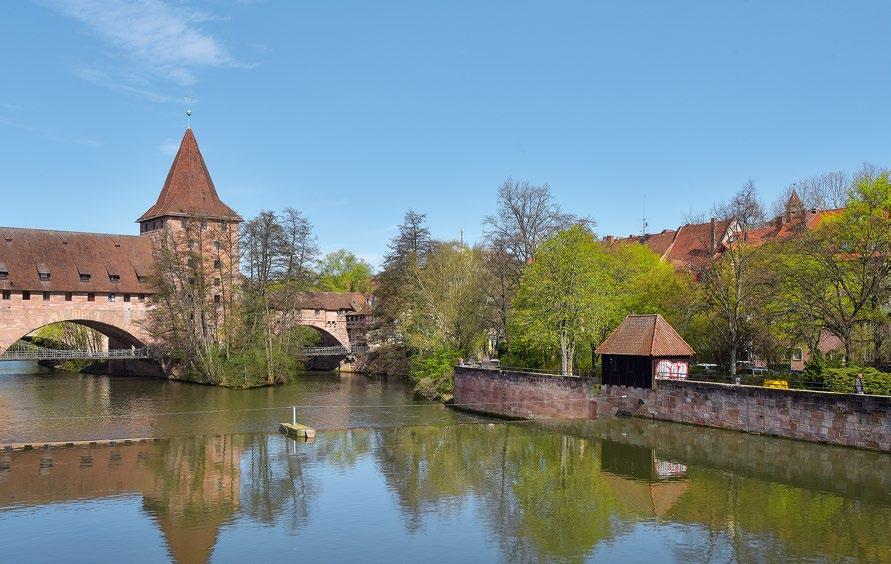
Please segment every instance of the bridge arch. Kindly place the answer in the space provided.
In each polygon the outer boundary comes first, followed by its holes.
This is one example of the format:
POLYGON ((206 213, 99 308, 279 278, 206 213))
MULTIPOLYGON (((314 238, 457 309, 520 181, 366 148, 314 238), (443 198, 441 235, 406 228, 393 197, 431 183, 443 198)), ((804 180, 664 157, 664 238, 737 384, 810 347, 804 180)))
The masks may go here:
POLYGON ((299 325, 315 330, 321 336, 321 340, 318 346, 342 346, 349 350, 350 344, 345 331, 340 331, 337 327, 327 326, 323 322, 319 322, 300 320, 299 325))
POLYGON ((130 311, 119 308, 61 308, 51 311, 21 311, 17 317, 8 323, 4 323, 4 316, 0 315, 0 354, 4 353, 9 347, 30 333, 42 327, 61 322, 70 322, 90 328, 108 337, 110 346, 114 348, 144 347, 151 342, 145 329, 134 319, 130 311))

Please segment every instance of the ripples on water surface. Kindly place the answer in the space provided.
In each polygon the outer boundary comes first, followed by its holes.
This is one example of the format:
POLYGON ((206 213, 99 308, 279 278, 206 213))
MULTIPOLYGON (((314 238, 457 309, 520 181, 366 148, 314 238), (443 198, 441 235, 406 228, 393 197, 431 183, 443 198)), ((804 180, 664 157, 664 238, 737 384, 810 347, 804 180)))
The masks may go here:
POLYGON ((554 423, 490 423, 414 399, 401 381, 358 376, 306 375, 290 386, 242 392, 148 380, 34 374, 0 376, 0 422, 4 440, 104 438, 108 436, 169 436, 160 441, 129 445, 61 448, 0 453, 0 561, 52 561, 316 561, 641 561, 891 561, 891 479, 888 455, 634 419, 554 423), (297 443, 270 432, 288 411, 264 408, 290 404, 355 406, 303 409, 301 419, 327 430, 312 443, 297 443), (89 415, 89 419, 33 421, 52 414, 89 415), (189 411, 206 411, 196 415, 148 415, 189 411), (130 412, 140 414, 134 419, 110 417, 130 412), (371 406, 403 404, 387 410, 371 406))

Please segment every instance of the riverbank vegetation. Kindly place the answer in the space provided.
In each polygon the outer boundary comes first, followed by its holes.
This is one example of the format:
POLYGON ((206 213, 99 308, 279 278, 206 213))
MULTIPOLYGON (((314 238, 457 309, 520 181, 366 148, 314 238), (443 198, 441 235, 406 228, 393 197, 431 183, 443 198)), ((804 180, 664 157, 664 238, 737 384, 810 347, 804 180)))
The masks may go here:
MULTIPOLYGON (((749 180, 731 200, 710 210, 720 241, 703 229, 701 247, 708 250, 697 263, 681 268, 667 263, 643 244, 597 239, 593 220, 566 213, 555 202, 548 187, 509 180, 499 189, 496 212, 485 219, 483 240, 474 247, 458 241, 436 241, 431 237, 424 214, 409 210, 392 242, 377 281, 372 341, 381 345, 367 362, 371 370, 411 374, 423 394, 448 398, 451 391, 451 367, 459 358, 498 357, 503 365, 567 373, 591 372, 598 362, 593 350, 629 313, 661 313, 697 351, 702 362, 717 361, 733 376, 740 360, 757 357, 773 364, 787 363, 792 350, 803 346, 815 351, 826 334, 839 338, 841 349, 833 353, 845 370, 826 373, 825 388, 849 388, 858 364, 875 364, 888 355, 891 293, 891 190, 888 173, 868 167, 849 181, 839 172, 801 182, 803 218, 810 207, 824 209, 830 202, 843 208, 822 214, 818 223, 794 229, 794 236, 771 239, 758 235, 770 227, 754 184, 749 180)), ((881 371, 862 370, 872 389, 886 389, 881 371)))
POLYGON ((317 289, 366 288, 370 286, 370 266, 346 251, 339 251, 322 258, 310 222, 297 210, 289 208, 280 213, 264 211, 240 226, 240 233, 234 227, 215 229, 197 221, 183 221, 181 229, 165 229, 156 234, 155 257, 158 275, 153 280, 155 292, 149 318, 149 330, 172 363, 173 376, 184 380, 234 387, 249 387, 282 383, 301 367, 300 348, 319 343, 319 333, 299 323, 299 302, 304 292, 317 289))

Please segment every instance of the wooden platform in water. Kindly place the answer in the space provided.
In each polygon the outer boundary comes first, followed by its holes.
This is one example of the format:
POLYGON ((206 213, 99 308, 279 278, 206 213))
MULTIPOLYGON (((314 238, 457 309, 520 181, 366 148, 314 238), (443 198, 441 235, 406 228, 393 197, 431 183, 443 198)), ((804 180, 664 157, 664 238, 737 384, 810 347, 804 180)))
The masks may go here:
POLYGON ((140 438, 129 438, 107 439, 68 441, 42 442, 38 441, 27 443, 16 443, 0 444, 0 452, 18 450, 31 450, 43 448, 57 448, 87 446, 111 446, 138 443, 146 443, 160 440, 156 438, 150 438, 142 437, 140 438))
POLYGON ((304 425, 297 423, 281 423, 279 430, 282 433, 291 438, 305 439, 310 440, 315 438, 316 434, 316 430, 304 425))

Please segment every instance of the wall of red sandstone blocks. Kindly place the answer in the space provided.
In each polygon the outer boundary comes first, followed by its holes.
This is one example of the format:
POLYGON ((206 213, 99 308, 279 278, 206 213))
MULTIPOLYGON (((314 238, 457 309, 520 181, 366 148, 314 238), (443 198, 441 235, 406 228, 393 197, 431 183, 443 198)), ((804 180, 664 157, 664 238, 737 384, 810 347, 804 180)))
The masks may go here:
POLYGON ((524 418, 591 418, 623 414, 768 435, 886 451, 891 451, 891 397, 775 389, 723 384, 660 380, 656 389, 645 389, 620 386, 598 386, 591 379, 559 377, 462 367, 455 369, 455 403, 482 412, 524 418))
POLYGON ((500 416, 532 419, 539 418, 585 418, 591 416, 591 392, 595 381, 589 378, 567 377, 503 371, 469 367, 455 367, 454 404, 463 409, 500 416))

